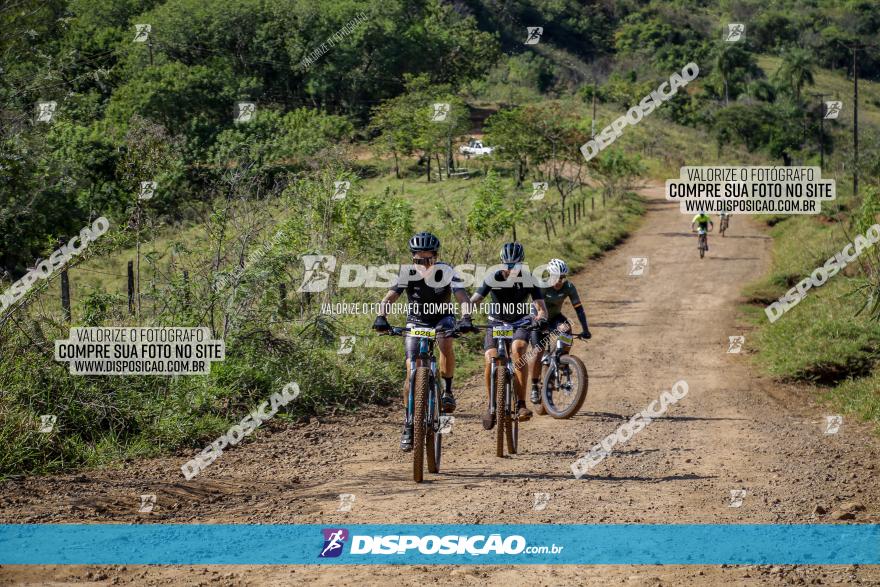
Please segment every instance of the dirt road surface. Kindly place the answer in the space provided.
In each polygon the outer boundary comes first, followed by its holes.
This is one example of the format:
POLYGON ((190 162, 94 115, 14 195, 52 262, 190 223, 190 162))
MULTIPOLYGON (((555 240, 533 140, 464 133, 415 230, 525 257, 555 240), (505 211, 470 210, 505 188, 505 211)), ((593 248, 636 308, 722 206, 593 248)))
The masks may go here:
MULTIPOLYGON (((411 461, 398 450, 400 408, 372 408, 357 417, 342 417, 290 428, 266 423, 273 431, 230 450, 192 481, 184 481, 179 470, 187 455, 129 463, 123 470, 88 471, 64 476, 7 481, 0 489, 0 521, 21 523, 123 522, 132 523, 316 523, 338 526, 365 523, 880 523, 880 484, 874 468, 879 444, 867 426, 846 418, 838 434, 824 434, 827 409, 814 403, 812 390, 783 386, 760 377, 750 365, 749 327, 738 318, 739 292, 744 284, 761 276, 770 261, 771 241, 756 222, 735 216, 726 239, 711 235, 709 256, 701 262, 685 216, 663 199, 662 188, 647 189, 649 211, 643 225, 630 239, 574 277, 593 327, 594 339, 574 347, 590 371, 590 393, 580 413, 568 422, 539 417, 521 426, 521 455, 500 459, 494 456, 494 435, 478 424, 485 397, 479 380, 460 382, 455 427, 445 441, 442 472, 418 486, 411 481, 411 461), (579 481, 570 474, 571 463, 680 378, 688 382, 689 394, 579 481), (630 257, 648 257, 647 275, 628 276, 630 257), (157 495, 153 513, 137 514, 141 494, 157 495), (742 354, 728 353, 728 336, 746 335, 742 354), (731 507, 731 490, 747 491, 740 507, 731 507), (355 495, 350 511, 340 511, 340 494, 355 495), (534 493, 549 493, 547 506, 536 511, 534 493)), ((879 567, 739 566, 474 566, 200 567, 109 566, 4 567, 0 571, 2 584, 262 585, 301 584, 322 585, 673 585, 880 584, 879 567)))

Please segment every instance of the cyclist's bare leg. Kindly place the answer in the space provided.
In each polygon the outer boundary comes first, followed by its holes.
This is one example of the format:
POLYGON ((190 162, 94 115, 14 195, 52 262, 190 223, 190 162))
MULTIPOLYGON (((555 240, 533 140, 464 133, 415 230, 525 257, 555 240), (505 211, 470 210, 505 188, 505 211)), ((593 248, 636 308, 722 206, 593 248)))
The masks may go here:
POLYGON ((520 365, 514 369, 514 386, 517 396, 520 401, 525 401, 526 393, 526 387, 528 371, 522 360, 527 351, 527 341, 523 340, 513 340, 511 347, 511 358, 515 366, 520 365))
POLYGON ((441 405, 443 411, 447 413, 455 411, 456 405, 452 388, 452 380, 454 373, 455 362, 452 339, 448 337, 443 337, 438 340, 437 345, 439 349, 440 356, 439 365, 439 375, 443 380, 441 405))
POLYGON ((491 382, 491 366, 497 357, 497 349, 490 349, 485 352, 485 368, 484 372, 485 378, 485 387, 487 391, 487 406, 491 400, 492 391, 491 382))
MULTIPOLYGON (((544 346, 535 348, 534 346, 531 350, 533 354, 529 361, 530 374, 532 381, 540 380, 542 372, 542 365, 541 361, 543 356, 544 346)), ((546 342, 542 340, 542 344, 546 345, 546 342)))
POLYGON ((403 403, 405 412, 408 408, 408 400, 410 383, 411 365, 411 361, 408 357, 406 360, 406 371, 404 388, 403 393, 403 403))
POLYGON ((490 410, 492 393, 491 378, 491 371, 492 365, 497 359, 497 349, 490 349, 485 352, 485 383, 487 394, 486 410, 482 417, 482 422, 484 430, 490 430, 494 425, 495 419, 490 410))
POLYGON ((439 368, 440 376, 444 378, 453 378, 455 369, 455 358, 452 338, 448 337, 439 338, 437 345, 439 350, 439 368))

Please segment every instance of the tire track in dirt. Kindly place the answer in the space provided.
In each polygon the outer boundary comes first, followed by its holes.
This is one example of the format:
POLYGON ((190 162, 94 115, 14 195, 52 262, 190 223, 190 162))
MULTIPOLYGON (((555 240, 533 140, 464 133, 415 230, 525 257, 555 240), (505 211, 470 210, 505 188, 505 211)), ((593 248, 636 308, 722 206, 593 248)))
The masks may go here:
MULTIPOLYGON (((749 363, 749 329, 737 316, 740 289, 769 267, 771 242, 760 225, 743 216, 734 217, 728 237, 711 234, 708 257, 700 261, 687 217, 663 199, 662 186, 647 189, 648 213, 641 228, 624 243, 574 277, 593 327, 594 339, 574 347, 590 371, 590 392, 581 412, 568 422, 537 417, 521 426, 520 454, 500 460, 494 456, 494 432, 483 432, 478 419, 486 401, 481 376, 458 386, 459 407, 453 432, 445 437, 441 473, 416 486, 411 479, 411 459, 398 451, 400 407, 369 408, 356 417, 341 417, 289 429, 270 422, 273 432, 226 453, 190 483, 180 480, 179 467, 188 455, 131 463, 125 469, 7 482, 0 491, 0 519, 5 522, 135 522, 316 523, 335 525, 367 523, 827 523, 855 504, 855 522, 880 521, 880 487, 873 469, 879 443, 867 428, 848 419, 840 435, 823 435, 823 410, 813 403, 811 390, 783 386, 759 377, 749 363), (687 380, 690 393, 579 481, 570 474, 571 463, 679 379, 687 380), (635 256, 649 257, 647 276, 628 277, 629 259, 635 256), (156 506, 151 514, 137 514, 139 493, 158 494, 156 506), (730 335, 746 335, 743 354, 726 353, 730 335), (532 507, 535 492, 550 493, 550 502, 539 512, 532 507), (746 489, 742 507, 730 507, 730 490, 746 489), (356 496, 350 512, 337 511, 344 492, 356 496)), ((0 570, 3 580, 40 582, 34 577, 63 582, 70 576, 138 584, 291 584, 340 585, 399 583, 542 585, 770 584, 848 582, 880 585, 880 571, 871 567, 667 566, 390 567, 369 565, 334 569, 306 567, 94 567, 10 568, 0 570)))

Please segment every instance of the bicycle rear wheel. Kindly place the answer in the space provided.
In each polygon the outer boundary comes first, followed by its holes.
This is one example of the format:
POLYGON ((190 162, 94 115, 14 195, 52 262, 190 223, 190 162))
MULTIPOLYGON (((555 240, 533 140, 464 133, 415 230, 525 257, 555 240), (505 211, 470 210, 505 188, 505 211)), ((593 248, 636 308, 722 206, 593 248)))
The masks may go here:
POLYGON ((413 419, 414 430, 413 435, 413 480, 420 484, 423 480, 424 455, 426 447, 426 413, 429 379, 429 370, 424 367, 416 368, 414 395, 415 399, 413 419))
POLYGON ((518 419, 516 405, 516 394, 514 390, 514 382, 508 378, 507 388, 505 392, 506 399, 505 406, 505 413, 506 415, 504 428, 509 454, 517 454, 518 440, 518 419))

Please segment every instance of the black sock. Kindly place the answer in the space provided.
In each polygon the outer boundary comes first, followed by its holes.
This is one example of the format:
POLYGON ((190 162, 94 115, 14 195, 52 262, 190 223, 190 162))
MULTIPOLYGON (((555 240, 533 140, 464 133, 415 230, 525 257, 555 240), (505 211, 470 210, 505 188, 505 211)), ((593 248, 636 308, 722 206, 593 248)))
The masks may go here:
POLYGON ((532 384, 534 385, 538 385, 539 383, 539 379, 532 379, 532 384))
POLYGON ((452 392, 452 377, 445 377, 443 378, 445 385, 445 393, 451 394, 452 392))

